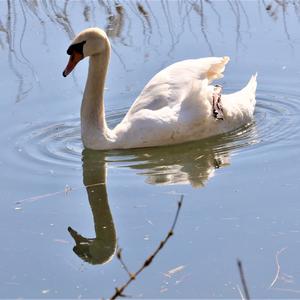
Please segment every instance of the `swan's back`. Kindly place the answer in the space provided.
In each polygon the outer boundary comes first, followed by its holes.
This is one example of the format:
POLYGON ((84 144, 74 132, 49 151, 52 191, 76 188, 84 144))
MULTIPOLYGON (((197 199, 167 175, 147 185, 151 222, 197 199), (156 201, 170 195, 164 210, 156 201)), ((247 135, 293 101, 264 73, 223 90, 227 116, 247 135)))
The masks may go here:
POLYGON ((203 83, 202 80, 206 80, 206 84, 215 79, 221 78, 226 64, 230 59, 227 57, 209 57, 211 58, 206 58, 186 60, 175 63, 162 70, 153 77, 144 88, 128 112, 128 117, 130 117, 142 110, 156 111, 167 107, 172 109, 180 104, 191 96, 192 89, 196 87, 196 88, 200 94, 203 83))
POLYGON ((176 63, 164 69, 157 74, 150 80, 136 100, 121 123, 114 130, 119 144, 115 144, 117 148, 129 148, 154 146, 179 143, 199 139, 233 130, 249 122, 253 116, 255 104, 256 76, 253 77, 245 88, 239 92, 229 95, 222 95, 222 103, 224 111, 224 120, 216 120, 213 115, 212 97, 213 87, 208 84, 213 80, 221 78, 226 64, 230 59, 227 57, 213 57, 193 60, 187 60, 176 63))

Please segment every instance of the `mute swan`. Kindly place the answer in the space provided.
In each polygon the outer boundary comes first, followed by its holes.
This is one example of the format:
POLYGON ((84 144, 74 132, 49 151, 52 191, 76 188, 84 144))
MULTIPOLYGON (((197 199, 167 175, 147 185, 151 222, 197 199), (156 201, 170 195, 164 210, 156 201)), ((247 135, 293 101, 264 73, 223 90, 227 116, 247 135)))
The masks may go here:
POLYGON ((91 149, 99 150, 146 147, 174 144, 195 140, 230 131, 251 122, 255 106, 256 75, 252 76, 247 86, 238 92, 227 95, 222 95, 221 101, 222 105, 222 119, 216 118, 215 101, 219 101, 220 94, 216 94, 216 88, 209 84, 215 79, 220 79, 230 57, 214 57, 186 60, 175 63, 162 70, 152 78, 144 88, 120 123, 113 129, 109 129, 106 122, 103 96, 104 92, 104 86, 110 55, 110 44, 106 33, 98 28, 88 28, 77 35, 66 52, 71 57, 63 73, 64 78, 71 72, 79 61, 86 57, 90 56, 88 75, 81 107, 81 133, 84 146, 91 149))

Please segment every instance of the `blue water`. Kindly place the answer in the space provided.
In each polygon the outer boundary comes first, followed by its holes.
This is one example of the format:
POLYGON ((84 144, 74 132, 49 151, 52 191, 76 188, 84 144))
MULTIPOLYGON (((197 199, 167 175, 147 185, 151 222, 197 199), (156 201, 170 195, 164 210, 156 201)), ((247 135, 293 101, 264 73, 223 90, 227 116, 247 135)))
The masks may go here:
POLYGON ((1 91, 0 112, 0 135, 1 197, 0 298, 98 298, 112 296, 116 287, 121 285, 129 278, 115 254, 116 242, 122 249, 124 261, 132 272, 138 269, 166 235, 173 221, 181 194, 184 199, 174 234, 149 267, 125 291, 125 295, 148 298, 240 298, 239 289, 243 291, 236 260, 241 258, 251 298, 298 298, 300 291, 300 266, 298 262, 300 246, 299 201, 300 183, 299 166, 300 126, 299 17, 300 7, 297 2, 277 1, 254 2, 224 1, 217 2, 199 1, 122 1, 116 8, 113 2, 91 1, 82 2, 72 1, 16 2, 0 2, 0 87, 1 91), (123 151, 84 151, 81 143, 79 111, 87 70, 87 61, 80 62, 72 77, 63 78, 61 74, 67 62, 66 50, 74 34, 91 25, 106 29, 113 48, 105 95, 108 124, 112 127, 120 121, 147 81, 162 68, 176 61, 189 58, 230 55, 231 59, 221 83, 226 93, 235 91, 244 86, 252 74, 258 72, 257 107, 253 124, 224 135, 177 146, 123 151))

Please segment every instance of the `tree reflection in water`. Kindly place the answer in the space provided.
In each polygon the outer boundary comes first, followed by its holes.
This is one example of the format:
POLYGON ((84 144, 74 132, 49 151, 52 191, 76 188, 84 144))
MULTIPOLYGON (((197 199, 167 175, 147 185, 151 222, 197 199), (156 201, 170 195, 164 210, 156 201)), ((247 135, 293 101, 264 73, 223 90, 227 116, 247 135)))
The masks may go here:
MULTIPOLYGON (((31 29, 28 22, 37 20, 40 28, 35 26, 37 31, 41 30, 43 34, 42 44, 47 45, 47 34, 50 24, 56 26, 58 30, 63 30, 69 40, 74 37, 74 25, 82 21, 77 18, 81 15, 85 23, 85 27, 96 26, 104 27, 112 42, 112 48, 114 53, 119 59, 125 70, 129 70, 124 59, 118 49, 118 44, 135 47, 140 41, 140 36, 134 32, 140 28, 144 39, 145 57, 149 48, 157 53, 158 46, 166 40, 169 45, 168 57, 170 56, 179 43, 184 31, 190 31, 196 40, 202 39, 211 55, 214 54, 212 43, 210 42, 208 13, 215 14, 219 31, 223 35, 222 28, 225 23, 223 12, 224 8, 230 10, 235 21, 236 41, 236 50, 238 51, 239 45, 243 45, 242 35, 246 33, 251 23, 257 21, 250 19, 242 1, 227 0, 218 2, 202 0, 188 1, 146 1, 103 1, 105 0, 79 2, 55 0, 43 1, 25 0, 17 2, 10 0, 0 2, 0 47, 7 52, 9 66, 16 78, 18 86, 17 90, 16 101, 19 101, 26 97, 33 87, 38 84, 38 77, 23 48, 26 36, 31 29), (24 69, 20 65, 26 66, 31 76, 27 80, 24 69)), ((300 2, 283 0, 265 0, 255 2, 258 7, 259 11, 269 16, 275 21, 282 21, 286 38, 291 42, 286 16, 291 9, 300 20, 300 2)))

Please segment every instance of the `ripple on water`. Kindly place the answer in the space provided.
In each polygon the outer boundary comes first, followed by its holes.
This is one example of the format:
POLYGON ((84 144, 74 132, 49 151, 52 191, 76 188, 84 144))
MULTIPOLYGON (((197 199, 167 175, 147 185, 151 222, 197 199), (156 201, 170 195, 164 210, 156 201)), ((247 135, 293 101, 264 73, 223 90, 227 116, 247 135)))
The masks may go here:
POLYGON ((21 156, 29 163, 37 163, 41 165, 59 165, 63 167, 80 168, 81 164, 81 159, 82 145, 80 135, 80 122, 79 118, 75 118, 57 122, 38 124, 34 126, 29 126, 19 133, 19 134, 16 144, 17 149, 21 156))
POLYGON ((258 155, 261 151, 265 151, 267 146, 269 151, 278 146, 291 146, 297 142, 296 137, 300 128, 300 121, 299 117, 300 111, 300 96, 296 94, 288 94, 281 92, 262 90, 257 92, 257 101, 255 113, 255 118, 253 123, 226 134, 225 133, 221 139, 222 143, 216 146, 219 151, 227 151, 241 149, 248 152, 254 152, 254 155, 258 155), (251 145, 253 147, 246 147, 251 145))
MULTIPOLYGON (((299 116, 300 110, 300 99, 299 95, 267 90, 260 90, 257 94, 257 105, 254 122, 235 131, 220 136, 216 138, 196 142, 195 145, 207 145, 214 153, 219 154, 231 152, 235 150, 244 151, 246 150, 255 155, 265 150, 265 147, 281 146, 289 145, 299 140, 295 138, 299 132, 300 126, 299 116)), ((53 165, 64 168, 81 169, 81 155, 83 147, 81 142, 80 133, 80 122, 79 118, 71 118, 62 121, 50 123, 38 124, 34 126, 28 126, 16 134, 16 147, 19 153, 32 167, 31 163, 37 163, 40 165, 53 165)), ((140 149, 139 150, 115 151, 110 151, 106 153, 107 161, 127 162, 128 163, 133 160, 136 164, 138 156, 141 164, 147 158, 141 154, 143 151, 149 153, 149 149, 146 150, 140 149)), ((127 110, 128 109, 122 109, 117 111, 107 113, 108 124, 112 127, 121 121, 127 110)), ((159 151, 169 152, 168 147, 162 147, 165 149, 159 151)), ((195 152, 200 148, 195 146, 195 152)))
POLYGON ((288 94, 280 92, 261 91, 258 95, 259 100, 257 104, 256 123, 259 136, 261 140, 261 147, 270 143, 282 146, 290 145, 291 141, 293 144, 300 128, 299 113, 300 115, 300 95, 294 94, 288 94))

